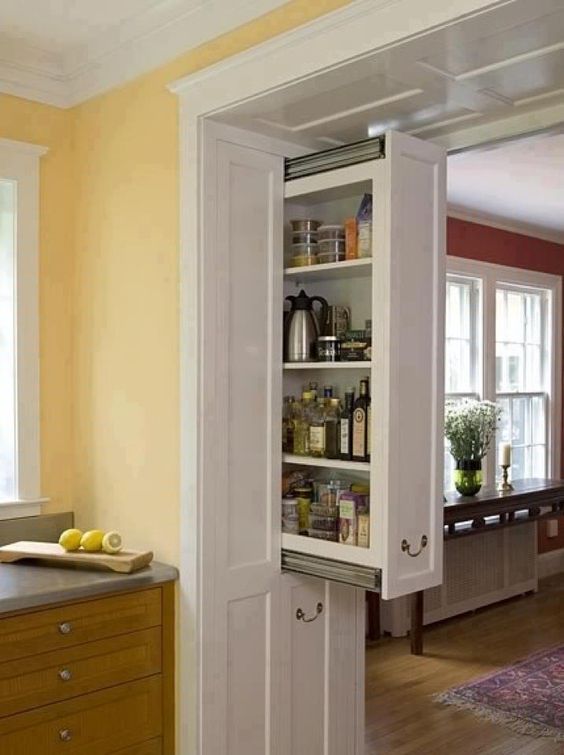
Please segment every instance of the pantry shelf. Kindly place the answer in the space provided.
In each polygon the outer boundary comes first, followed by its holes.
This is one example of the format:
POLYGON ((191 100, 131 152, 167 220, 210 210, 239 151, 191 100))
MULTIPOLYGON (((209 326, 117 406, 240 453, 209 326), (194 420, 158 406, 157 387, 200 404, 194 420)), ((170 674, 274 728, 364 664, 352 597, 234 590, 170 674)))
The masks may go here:
POLYGON ((356 361, 352 362, 304 362, 296 363, 288 362, 284 363, 284 370, 323 370, 328 369, 332 370, 337 369, 355 369, 370 370, 372 366, 371 361, 356 361))
POLYGON ((370 463, 364 462, 359 462, 336 459, 332 459, 302 456, 291 454, 282 454, 282 462, 287 463, 309 466, 346 470, 366 473, 370 472, 370 463))
POLYGON ((372 273, 372 258, 363 258, 359 259, 347 260, 341 262, 337 262, 298 267, 288 267, 284 269, 284 274, 287 279, 294 279, 297 281, 315 281, 326 280, 334 278, 340 279, 370 276, 372 273))

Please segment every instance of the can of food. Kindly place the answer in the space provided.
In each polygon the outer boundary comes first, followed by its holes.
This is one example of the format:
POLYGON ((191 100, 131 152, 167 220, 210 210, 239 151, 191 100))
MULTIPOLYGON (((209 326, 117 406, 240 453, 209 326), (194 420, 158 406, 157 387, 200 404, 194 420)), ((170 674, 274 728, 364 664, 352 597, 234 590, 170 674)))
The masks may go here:
POLYGON ((317 353, 318 361, 325 362, 336 362, 340 360, 340 339, 336 336, 331 335, 327 336, 319 336, 317 339, 317 353))

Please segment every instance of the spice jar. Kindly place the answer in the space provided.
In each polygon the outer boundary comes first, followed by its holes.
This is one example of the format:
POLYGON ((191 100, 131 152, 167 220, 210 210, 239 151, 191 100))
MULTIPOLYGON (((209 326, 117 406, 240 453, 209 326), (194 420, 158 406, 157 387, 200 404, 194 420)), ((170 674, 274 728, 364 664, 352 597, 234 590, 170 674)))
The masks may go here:
POLYGON ((340 361, 340 341, 338 337, 330 335, 331 336, 319 336, 317 339, 317 353, 318 361, 325 362, 335 362, 340 361))

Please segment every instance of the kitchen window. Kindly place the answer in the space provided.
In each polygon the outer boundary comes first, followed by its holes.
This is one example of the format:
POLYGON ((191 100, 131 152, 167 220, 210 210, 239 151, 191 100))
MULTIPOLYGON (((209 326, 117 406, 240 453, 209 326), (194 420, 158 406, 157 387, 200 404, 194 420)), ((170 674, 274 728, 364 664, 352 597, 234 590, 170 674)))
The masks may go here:
MULTIPOLYGON (((502 441, 509 441, 513 447, 511 474, 513 479, 559 475, 560 442, 561 310, 561 279, 557 276, 448 257, 446 293, 445 392, 447 401, 457 401, 466 398, 487 399, 498 402, 503 412, 494 452, 489 454, 485 466, 485 475, 488 482, 493 482, 497 473, 497 444, 502 441)), ((444 490, 452 489, 453 460, 445 445, 444 490)))
POLYGON ((39 417, 38 281, 39 158, 46 150, 41 147, 0 139, 0 519, 40 514, 39 417))

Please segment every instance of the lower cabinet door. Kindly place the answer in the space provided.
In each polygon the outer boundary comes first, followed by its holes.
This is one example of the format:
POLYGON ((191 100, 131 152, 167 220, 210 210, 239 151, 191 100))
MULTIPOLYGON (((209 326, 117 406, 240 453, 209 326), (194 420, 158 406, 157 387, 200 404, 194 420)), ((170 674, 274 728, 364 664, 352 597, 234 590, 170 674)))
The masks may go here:
POLYGON ((101 755, 125 751, 128 755, 160 752, 160 749, 137 750, 133 747, 160 736, 162 732, 162 685, 160 675, 76 698, 69 701, 48 706, 25 713, 0 719, 0 754, 5 755, 54 755, 60 753, 71 753, 75 755, 101 755))
POLYGON ((116 751, 111 753, 111 755, 162 755, 163 752, 162 747, 162 741, 160 737, 137 745, 116 751))

